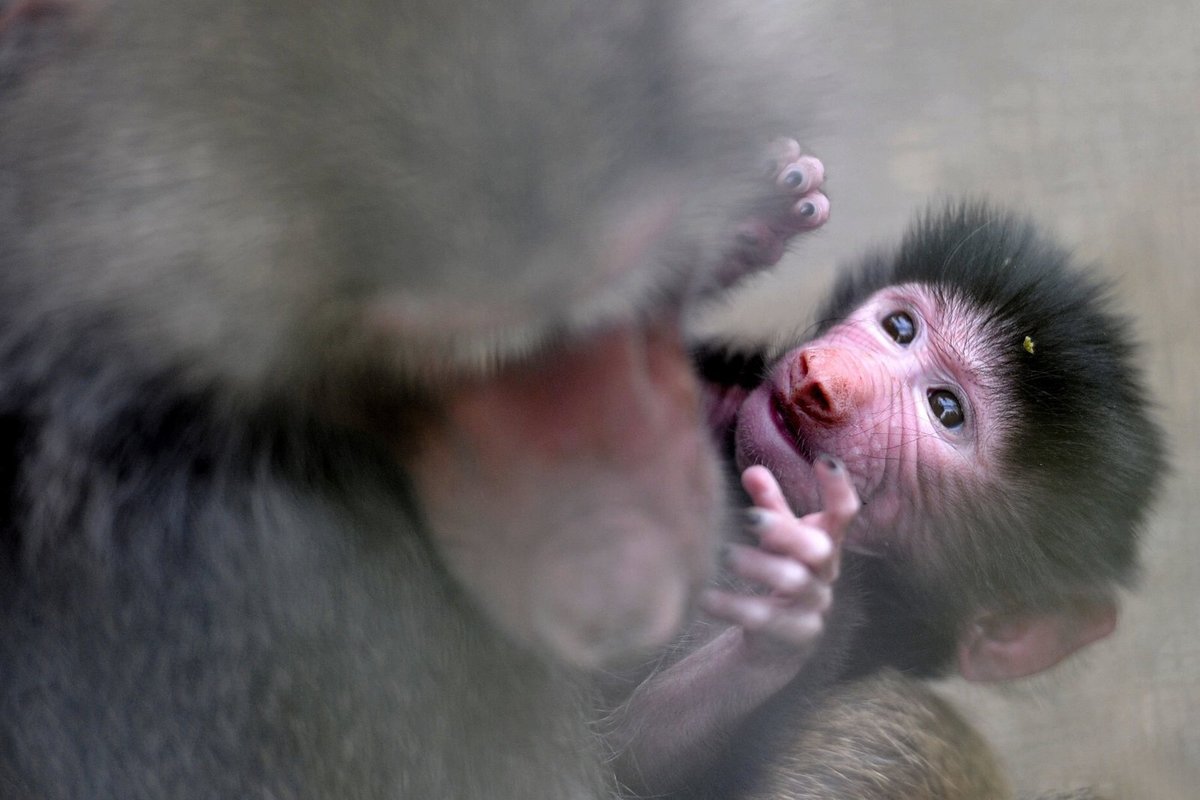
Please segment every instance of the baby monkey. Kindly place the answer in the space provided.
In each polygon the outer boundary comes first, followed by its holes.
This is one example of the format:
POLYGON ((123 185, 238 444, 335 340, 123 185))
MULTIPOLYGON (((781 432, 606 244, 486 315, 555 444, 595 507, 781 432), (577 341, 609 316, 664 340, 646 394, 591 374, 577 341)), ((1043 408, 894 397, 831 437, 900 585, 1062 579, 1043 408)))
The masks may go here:
POLYGON ((819 702, 840 686, 893 667, 913 676, 956 671, 970 680, 1005 680, 1039 672, 1115 629, 1118 591, 1136 575, 1138 534, 1164 469, 1161 434, 1152 420, 1127 321, 1112 312, 1105 288, 1028 221, 976 202, 926 213, 893 253, 877 252, 841 277, 820 313, 816 339, 777 351, 703 347, 698 362, 710 389, 710 418, 753 506, 747 516, 751 543, 730 543, 727 561, 736 584, 708 590, 701 605, 719 624, 702 623, 637 686, 611 717, 620 778, 638 792, 746 797, 776 780, 790 746, 802 746, 819 702))

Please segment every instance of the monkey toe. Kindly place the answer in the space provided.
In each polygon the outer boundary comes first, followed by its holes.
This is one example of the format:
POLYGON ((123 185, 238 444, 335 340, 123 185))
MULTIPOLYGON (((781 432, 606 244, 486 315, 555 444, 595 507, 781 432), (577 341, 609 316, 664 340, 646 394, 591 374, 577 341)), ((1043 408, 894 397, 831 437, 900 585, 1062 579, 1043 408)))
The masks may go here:
POLYGON ((801 196, 799 200, 792 206, 791 220, 797 230, 806 230, 818 227, 824 224, 828 219, 830 207, 829 199, 822 192, 814 190, 801 196))
POLYGON ((807 194, 820 188, 824 184, 825 172, 823 163, 815 157, 810 155, 805 155, 783 164, 776 178, 776 183, 779 188, 786 193, 795 196, 807 194))

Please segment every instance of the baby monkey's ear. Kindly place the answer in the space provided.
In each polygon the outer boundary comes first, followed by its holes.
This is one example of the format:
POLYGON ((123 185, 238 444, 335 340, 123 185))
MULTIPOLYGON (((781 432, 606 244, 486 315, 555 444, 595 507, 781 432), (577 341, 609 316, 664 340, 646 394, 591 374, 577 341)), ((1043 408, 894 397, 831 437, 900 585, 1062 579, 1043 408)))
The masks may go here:
POLYGON ((1031 675, 1050 668, 1077 650, 1112 633, 1116 626, 1118 610, 1115 600, 1091 595, 1079 595, 1057 609, 1046 611, 985 611, 974 617, 960 638, 957 659, 959 673, 970 681, 1002 681, 1031 675))

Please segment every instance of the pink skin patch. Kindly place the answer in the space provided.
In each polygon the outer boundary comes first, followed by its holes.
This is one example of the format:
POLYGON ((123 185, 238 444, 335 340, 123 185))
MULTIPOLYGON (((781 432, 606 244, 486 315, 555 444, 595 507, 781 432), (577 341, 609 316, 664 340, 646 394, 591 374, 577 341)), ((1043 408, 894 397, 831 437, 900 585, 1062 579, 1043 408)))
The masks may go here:
POLYGON ((776 365, 768 379, 748 396, 739 409, 736 433, 736 457, 740 468, 762 463, 775 475, 797 515, 821 508, 813 461, 824 452, 843 460, 865 505, 847 534, 850 548, 883 553, 890 544, 885 533, 902 530, 936 512, 942 501, 940 476, 953 475, 978 480, 992 461, 993 422, 1003 398, 988 387, 985 356, 988 337, 977 314, 964 303, 945 303, 925 287, 912 284, 883 289, 820 338, 788 352, 776 365), (912 323, 911 341, 900 341, 885 321, 898 312, 912 323), (961 411, 961 419, 946 409, 961 411))
POLYGON ((550 651, 570 663, 589 668, 647 652, 669 640, 686 614, 691 595, 708 579, 721 520, 720 475, 715 450, 702 424, 699 388, 676 326, 666 323, 646 329, 618 328, 504 368, 486 378, 450 386, 440 402, 443 413, 412 461, 411 472, 430 528, 449 567, 478 597, 482 608, 512 635, 550 651))

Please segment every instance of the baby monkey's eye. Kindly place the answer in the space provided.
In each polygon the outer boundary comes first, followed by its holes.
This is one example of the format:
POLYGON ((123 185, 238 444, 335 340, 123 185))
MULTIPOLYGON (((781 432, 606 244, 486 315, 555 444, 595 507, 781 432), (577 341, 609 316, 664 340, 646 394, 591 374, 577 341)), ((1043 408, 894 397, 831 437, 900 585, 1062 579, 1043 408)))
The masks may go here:
POLYGON ((903 345, 912 342, 915 336, 915 324, 911 316, 902 310, 892 313, 882 320, 882 327, 889 336, 898 343, 903 345))
POLYGON ((944 389, 932 390, 928 393, 928 398, 931 408, 941 424, 948 429, 954 429, 962 426, 965 420, 965 416, 958 398, 952 393, 944 389))

